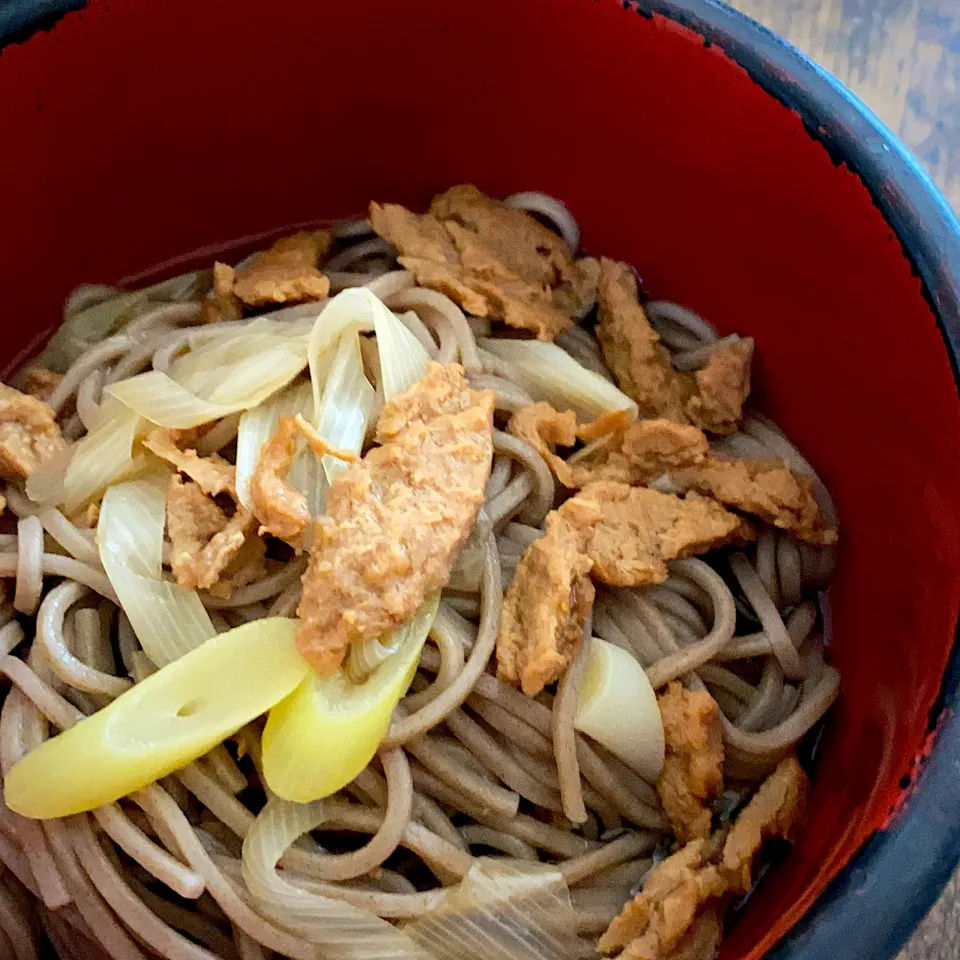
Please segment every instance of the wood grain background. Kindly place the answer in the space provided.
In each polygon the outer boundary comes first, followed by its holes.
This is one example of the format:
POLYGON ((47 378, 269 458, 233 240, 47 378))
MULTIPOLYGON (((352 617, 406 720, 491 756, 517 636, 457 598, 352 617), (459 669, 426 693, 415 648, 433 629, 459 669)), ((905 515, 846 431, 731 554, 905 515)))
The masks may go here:
MULTIPOLYGON (((821 64, 854 90, 915 153, 956 209, 960 211, 960 0, 730 0, 731 5, 763 23, 821 64)), ((945 893, 918 930, 898 960, 956 960, 960 955, 960 870, 945 893)))

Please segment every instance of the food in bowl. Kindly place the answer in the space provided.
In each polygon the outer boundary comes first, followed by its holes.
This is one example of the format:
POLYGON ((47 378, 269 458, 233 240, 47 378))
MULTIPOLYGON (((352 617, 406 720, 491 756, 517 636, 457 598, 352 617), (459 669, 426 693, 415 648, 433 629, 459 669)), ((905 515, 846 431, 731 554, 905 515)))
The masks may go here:
POLYGON ((792 840, 802 825, 808 782, 796 752, 838 696, 839 674, 825 662, 823 596, 837 538, 834 504, 812 468, 773 424, 748 406, 753 340, 718 336, 705 321, 675 304, 646 300, 627 264, 579 254, 576 222, 559 201, 535 192, 495 200, 466 185, 439 194, 425 213, 374 202, 368 219, 283 237, 232 267, 223 263, 137 291, 82 287, 67 302, 66 321, 40 358, 5 390, 0 454, 8 510, 18 518, 0 567, 16 586, 0 638, 11 689, 0 712, 0 753, 8 818, 20 832, 0 858, 48 907, 61 893, 76 902, 75 925, 93 952, 137 956, 128 932, 166 956, 224 956, 266 949, 284 956, 539 956, 712 957, 722 937, 726 907, 752 889, 767 840, 792 840))

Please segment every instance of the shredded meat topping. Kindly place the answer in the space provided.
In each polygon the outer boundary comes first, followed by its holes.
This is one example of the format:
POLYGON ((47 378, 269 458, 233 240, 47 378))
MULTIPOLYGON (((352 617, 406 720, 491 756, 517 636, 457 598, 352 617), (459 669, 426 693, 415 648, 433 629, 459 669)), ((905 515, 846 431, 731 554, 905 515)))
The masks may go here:
POLYGON ((465 184, 437 196, 426 214, 417 215, 397 205, 371 204, 370 217, 374 230, 399 249, 399 263, 412 272, 418 283, 448 295, 470 313, 500 319, 515 327, 533 331, 539 339, 550 340, 572 323, 572 317, 588 309, 595 299, 598 268, 595 260, 573 260, 562 239, 523 211, 512 209, 465 184))
POLYGON ((790 469, 784 461, 776 458, 749 460, 731 458, 719 454, 708 456, 700 465, 672 473, 672 480, 683 488, 694 490, 736 509, 755 516, 791 533, 800 539, 813 544, 830 544, 837 541, 836 529, 829 528, 813 493, 813 479, 790 469))
POLYGON ((595 482, 546 516, 546 535, 525 548, 504 601, 497 644, 498 676, 532 696, 563 675, 580 647, 584 622, 592 607, 595 591, 587 575, 615 586, 640 586, 665 580, 669 574, 665 561, 706 551, 744 535, 743 521, 711 501, 694 495, 685 499, 644 488, 633 488, 617 482, 595 482))
POLYGON ((333 239, 327 231, 297 233, 277 240, 270 248, 255 255, 250 263, 236 272, 233 291, 238 298, 246 304, 256 306, 274 303, 293 303, 325 299, 329 292, 329 280, 317 267, 320 259, 330 248, 333 239))
POLYGON ((726 889, 722 872, 711 860, 716 856, 716 843, 706 839, 698 839, 689 843, 664 861, 652 871, 640 893, 625 905, 598 942, 597 949, 604 954, 622 951, 623 958, 669 959, 691 930, 702 907, 722 896, 726 889))
POLYGON ((243 314, 241 301, 234 293, 235 272, 233 267, 217 261, 213 267, 213 283, 211 293, 203 303, 201 309, 200 319, 202 323, 230 322, 241 319, 243 314))
POLYGON ((603 258, 600 270, 597 336, 607 363, 624 392, 637 402, 641 416, 649 418, 665 418, 722 434, 735 432, 742 416, 742 408, 749 394, 753 341, 749 338, 719 344, 712 350, 705 366, 691 375, 677 371, 640 303, 634 274, 627 265, 603 258))
POLYGON ((666 580, 668 575, 667 561, 699 554, 749 536, 750 532, 741 519, 711 500, 694 495, 683 498, 646 488, 631 487, 618 482, 602 481, 587 485, 575 499, 596 503, 601 511, 601 520, 590 529, 585 549, 593 564, 592 573, 595 578, 614 586, 641 586, 666 580))
POLYGON ((575 658, 583 640, 584 624, 593 604, 595 591, 588 575, 593 564, 584 552, 588 529, 600 519, 600 511, 595 505, 583 503, 573 498, 547 516, 546 535, 530 545, 523 554, 504 599, 497 644, 498 677, 520 687, 527 695, 534 696, 564 673, 575 658))
MULTIPOLYGON (((237 589, 262 579, 268 573, 265 561, 266 551, 266 544, 260 537, 248 534, 234 556, 219 573, 216 581, 208 589, 211 595, 222 598, 229 599, 237 589)), ((252 530, 252 523, 248 529, 252 530)))
POLYGON ((708 452, 708 444, 705 436, 698 428, 663 419, 631 421, 623 412, 605 416, 578 428, 573 412, 559 413, 547 403, 541 402, 524 408, 513 415, 508 425, 509 432, 533 445, 543 457, 561 484, 569 488, 581 488, 594 481, 608 480, 633 485, 643 484, 673 470, 701 463, 708 452), (592 442, 565 460, 556 454, 556 446, 573 446, 578 439, 592 442))
POLYGON ((492 462, 493 393, 469 389, 461 366, 432 364, 422 381, 386 404, 378 422, 377 437, 380 443, 336 478, 330 486, 326 514, 318 519, 298 614, 301 620, 297 646, 322 676, 337 670, 350 642, 376 637, 408 620, 428 595, 446 584, 457 553, 468 536, 482 501, 492 462))
POLYGON ((311 518, 306 495, 287 482, 286 478, 297 452, 301 432, 295 417, 281 417, 271 438, 262 445, 256 467, 250 480, 250 489, 253 511, 261 525, 260 534, 269 533, 295 546, 300 546, 302 532, 311 518))
POLYGON ((236 467, 216 454, 203 458, 192 448, 181 449, 177 443, 185 441, 178 431, 159 429, 151 432, 143 441, 144 446, 154 454, 172 465, 193 480, 204 494, 212 496, 227 492, 236 500, 236 467))
POLYGON ((731 894, 745 893, 751 886, 754 861, 764 839, 782 838, 791 841, 804 815, 808 781, 795 757, 787 757, 760 788, 725 837, 721 830, 707 839, 692 840, 657 866, 645 881, 642 891, 626 904, 597 943, 600 953, 617 954, 625 960, 711 960, 720 937, 722 914, 731 894))
POLYGON ((651 325, 638 299, 636 280, 632 270, 623 264, 604 258, 601 262, 598 293, 599 303, 597 335, 606 361, 624 392, 637 402, 641 417, 652 418, 661 417, 683 423, 687 422, 684 405, 689 393, 684 380, 672 367, 667 350, 661 345, 659 336, 651 325))
POLYGON ((751 799, 730 830, 723 848, 722 865, 729 878, 730 889, 744 894, 750 888, 754 862, 764 840, 781 838, 793 843, 797 830, 804 820, 809 792, 809 780, 795 757, 789 756, 783 760, 751 799))
MULTIPOLYGON (((240 508, 231 518, 194 482, 186 481, 178 474, 172 474, 168 488, 167 507, 167 528, 172 544, 171 567, 178 583, 187 589, 208 589, 214 587, 240 553, 254 525, 254 517, 240 508)), ((230 591, 235 584, 226 581, 221 587, 221 593, 230 591)))
POLYGON ((10 480, 25 479, 42 463, 63 449, 65 444, 51 408, 47 403, 4 384, 0 383, 0 477, 10 480))
POLYGON ((754 350, 753 338, 742 338, 731 342, 718 344, 712 351, 706 365, 695 373, 696 392, 688 399, 685 409, 691 422, 702 429, 719 434, 732 434, 738 430, 744 404, 750 392, 752 359, 754 350))
POLYGON ((678 839, 682 842, 708 837, 711 831, 712 816, 709 804, 723 791, 723 771, 724 753, 719 706, 707 691, 689 691, 678 681, 672 681, 658 699, 665 734, 666 756, 657 787, 663 808, 678 839))
POLYGON ((33 366, 27 369, 24 380, 24 392, 28 395, 47 402, 62 379, 63 375, 41 366, 33 366))

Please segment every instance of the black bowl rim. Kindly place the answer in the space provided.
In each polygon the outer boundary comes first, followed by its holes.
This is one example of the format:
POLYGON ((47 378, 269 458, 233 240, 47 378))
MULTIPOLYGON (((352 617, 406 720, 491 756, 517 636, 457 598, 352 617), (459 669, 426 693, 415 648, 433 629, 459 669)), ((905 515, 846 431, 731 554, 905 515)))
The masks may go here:
MULTIPOLYGON (((823 144, 837 164, 842 163, 857 174, 900 241, 906 255, 921 278, 960 389, 960 223, 943 195, 898 138, 855 94, 793 46, 757 22, 717 0, 618 0, 626 11, 648 17, 658 14, 687 27, 737 62, 759 86, 785 106, 797 112, 811 137, 823 144)), ((805 915, 767 955, 767 960, 833 960, 838 956, 864 960, 889 960, 896 954, 939 896, 960 859, 960 818, 955 817, 956 771, 960 765, 960 643, 955 642, 929 726, 931 745, 893 822, 871 836, 805 915)), ((27 40, 36 29, 50 29, 65 13, 85 7, 86 0, 20 0, 0 9, 0 46, 27 40)))

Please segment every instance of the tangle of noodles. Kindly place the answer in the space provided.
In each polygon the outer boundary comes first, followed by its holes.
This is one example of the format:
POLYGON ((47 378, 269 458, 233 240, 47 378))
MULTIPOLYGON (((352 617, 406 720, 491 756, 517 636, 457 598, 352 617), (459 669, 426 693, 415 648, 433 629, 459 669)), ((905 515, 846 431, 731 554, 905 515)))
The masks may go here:
MULTIPOLYGON (((495 391, 497 415, 492 472, 476 529, 445 591, 412 687, 397 711, 378 756, 346 790, 290 820, 285 849, 271 851, 266 873, 250 862, 244 838, 265 836, 263 817, 285 818, 290 812, 261 781, 259 720, 180 771, 120 802, 62 821, 28 821, 0 805, 0 955, 34 960, 45 936, 62 957, 189 960, 334 957, 312 941, 320 904, 332 902, 375 918, 406 921, 427 915, 482 855, 556 865, 570 889, 579 934, 596 935, 617 912, 651 867, 650 853, 669 833, 654 786, 573 728, 573 712, 585 657, 574 663, 553 696, 528 697, 497 679, 491 665, 503 595, 524 549, 540 536, 557 494, 553 474, 535 449, 501 429, 511 413, 533 402, 505 362, 478 348, 476 335, 489 333, 489 322, 468 316, 442 293, 418 287, 365 219, 336 226, 337 249, 326 265, 334 290, 365 285, 391 307, 433 358, 462 363, 475 386, 495 391)), ((780 530, 763 526, 756 545, 742 552, 674 562, 667 582, 647 588, 600 588, 588 631, 636 656, 656 688, 675 678, 711 693, 722 708, 728 775, 756 783, 817 724, 838 694, 838 674, 824 662, 823 620, 817 603, 833 565, 832 550, 799 543, 780 530)), ((3 492, 17 520, 0 541, 0 673, 6 678, 0 718, 0 769, 4 774, 29 750, 114 698, 156 669, 141 648, 104 573, 92 533, 11 485, 3 492)), ((75 360, 50 398, 67 438, 81 438, 100 418, 103 386, 148 369, 161 371, 210 335, 199 323, 201 283, 190 282, 185 302, 136 305, 129 323, 75 360)), ((200 593, 217 631, 267 615, 293 616, 300 596, 304 558, 270 565, 269 573, 226 598, 200 593)), ((679 369, 695 368, 718 337, 705 321, 676 304, 653 302, 648 313, 679 369)), ((756 412, 747 413, 742 432, 713 443, 715 449, 739 456, 777 456, 812 476, 813 470, 776 426, 756 412)), ((507 200, 551 225, 575 251, 580 231, 566 207, 543 194, 524 193, 507 200)), ((588 319, 559 336, 557 343, 583 365, 612 381, 588 319)), ((232 456, 239 418, 231 415, 203 435, 199 453, 232 456)), ((70 313, 117 294, 112 288, 86 287, 70 299, 70 313)), ((817 479, 815 493, 829 522, 836 518, 828 493, 817 479)), ((365 352, 369 373, 382 403, 377 367, 365 352)), ((318 306, 284 312, 291 317, 312 315, 318 306)))

